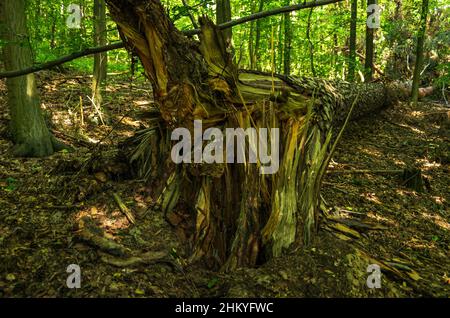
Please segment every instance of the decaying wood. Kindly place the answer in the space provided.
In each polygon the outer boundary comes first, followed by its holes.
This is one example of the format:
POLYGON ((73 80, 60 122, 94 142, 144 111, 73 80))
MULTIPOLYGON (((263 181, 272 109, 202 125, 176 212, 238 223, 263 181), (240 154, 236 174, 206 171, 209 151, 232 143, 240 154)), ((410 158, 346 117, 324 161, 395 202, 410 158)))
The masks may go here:
POLYGON ((406 94, 394 84, 372 83, 368 85, 325 80, 314 78, 297 78, 252 71, 237 71, 220 30, 207 18, 200 18, 201 33, 198 41, 186 37, 174 27, 158 0, 106 0, 127 49, 139 57, 146 74, 152 83, 156 106, 148 129, 140 132, 133 140, 129 155, 139 177, 147 179, 152 185, 161 208, 166 215, 182 211, 190 213, 192 222, 180 222, 178 226, 190 237, 193 247, 191 261, 202 259, 211 266, 220 266, 227 271, 242 266, 253 266, 265 258, 279 255, 290 246, 308 244, 316 231, 321 208, 320 187, 327 167, 334 140, 346 120, 353 104, 352 119, 373 113, 380 109, 391 105, 406 94), (220 164, 191 164, 175 165, 170 159, 170 132, 173 128, 184 127, 192 131, 194 119, 202 119, 205 129, 210 127, 255 128, 281 128, 280 153, 280 169, 275 175, 259 175, 258 165, 220 164))
POLYGON ((102 253, 101 256, 101 260, 106 263, 118 267, 131 267, 143 265, 151 265, 165 263, 175 267, 175 264, 168 254, 163 252, 148 252, 142 254, 138 256, 132 256, 125 258, 121 258, 112 256, 108 254, 102 253))

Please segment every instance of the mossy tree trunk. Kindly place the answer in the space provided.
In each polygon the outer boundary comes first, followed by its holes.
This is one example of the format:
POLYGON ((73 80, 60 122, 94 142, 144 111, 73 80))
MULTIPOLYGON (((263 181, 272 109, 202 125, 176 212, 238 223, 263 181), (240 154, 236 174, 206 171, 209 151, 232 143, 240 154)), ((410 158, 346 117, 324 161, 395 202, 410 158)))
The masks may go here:
MULTIPOLYGON (((192 261, 202 259, 212 266, 220 266, 228 270, 241 266, 251 266, 268 257, 279 256, 284 249, 309 242, 317 227, 321 209, 320 188, 322 178, 329 161, 332 141, 345 119, 352 104, 356 103, 354 117, 369 113, 388 105, 395 97, 392 93, 396 91, 379 83, 368 85, 306 78, 300 79, 254 71, 239 72, 233 62, 225 43, 224 36, 209 19, 200 19, 201 31, 199 42, 185 37, 171 23, 158 0, 106 0, 113 18, 128 49, 139 57, 148 77, 152 82, 155 101, 158 106, 148 128, 132 139, 133 144, 129 154, 131 162, 141 178, 149 178, 160 206, 179 234, 192 242, 192 261), (202 119, 204 130, 211 127, 253 128, 280 128, 280 170, 274 175, 262 175, 258 164, 188 164, 176 165, 170 160, 172 143, 170 139, 171 129, 185 127, 192 131, 194 119, 202 119)), ((251 144, 255 150, 258 145, 251 144)))
MULTIPOLYGON (((40 157, 47 156, 53 153, 56 148, 60 149, 61 145, 56 140, 49 131, 44 120, 40 107, 39 95, 36 84, 34 74, 28 74, 28 75, 7 79, 6 83, 8 90, 8 103, 10 111, 11 119, 10 127, 15 144, 14 153, 18 156, 27 156, 40 157)), ((3 56, 6 69, 11 70, 23 69, 32 66, 32 55, 27 31, 25 7, 25 0, 3 0, 0 7, 0 19, 4 26, 2 33, 2 39, 6 42, 3 48, 3 56)))

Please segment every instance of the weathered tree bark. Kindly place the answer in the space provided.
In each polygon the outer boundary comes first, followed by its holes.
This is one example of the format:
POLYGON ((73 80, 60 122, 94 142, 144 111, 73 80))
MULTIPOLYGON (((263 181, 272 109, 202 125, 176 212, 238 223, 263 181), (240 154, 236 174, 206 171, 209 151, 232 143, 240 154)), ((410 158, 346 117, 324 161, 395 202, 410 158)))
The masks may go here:
MULTIPOLYGON (((203 259, 207 264, 229 270, 241 266, 253 266, 265 258, 280 255, 284 249, 309 242, 318 224, 322 204, 319 193, 322 178, 329 162, 333 139, 347 116, 350 108, 354 105, 353 118, 386 106, 396 99, 396 91, 381 83, 369 85, 305 78, 299 79, 253 71, 239 72, 226 48, 224 36, 209 19, 201 19, 200 43, 185 37, 171 24, 158 0, 107 0, 111 14, 128 49, 139 56, 146 73, 152 83, 157 109, 152 110, 153 117, 148 128, 132 139, 133 146, 129 152, 130 160, 141 178, 148 178, 152 184, 157 201, 170 223, 176 227, 178 234, 192 242, 192 261, 203 259), (208 164, 204 163, 175 165, 170 159, 172 144, 169 133, 173 128, 184 127, 192 131, 195 119, 201 119, 205 129, 210 127, 251 128, 280 128, 280 170, 274 175, 260 175, 260 164, 208 164)), ((250 142, 251 150, 259 147, 250 142)))
MULTIPOLYGON (((27 74, 29 75, 7 79, 6 83, 8 90, 8 102, 11 118, 10 127, 15 145, 14 154, 18 156, 22 156, 43 157, 51 154, 56 150, 60 150, 62 146, 51 134, 47 127, 40 109, 39 93, 37 89, 34 74, 27 74)), ((3 0, 0 6, 0 22, 5 26, 1 31, 1 36, 6 42, 3 51, 3 56, 6 69, 11 70, 22 69, 32 65, 32 58, 31 49, 29 45, 26 22, 25 7, 25 0, 3 0)))

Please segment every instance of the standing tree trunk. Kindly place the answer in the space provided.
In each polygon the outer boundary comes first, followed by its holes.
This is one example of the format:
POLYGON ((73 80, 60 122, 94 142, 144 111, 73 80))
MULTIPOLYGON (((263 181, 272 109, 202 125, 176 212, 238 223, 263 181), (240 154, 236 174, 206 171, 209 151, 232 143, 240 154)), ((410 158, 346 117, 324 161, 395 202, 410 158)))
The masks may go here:
POLYGON ((312 42, 310 34, 311 32, 311 20, 313 12, 313 8, 311 8, 308 16, 306 33, 306 37, 308 41, 309 52, 310 64, 311 71, 313 76, 316 76, 316 73, 314 63, 314 46, 312 42))
MULTIPOLYGON (((257 70, 260 70, 260 59, 258 59, 260 46, 261 40, 260 42, 261 36, 261 20, 257 20, 256 22, 256 26, 255 45, 253 59, 253 64, 257 70)), ((262 12, 264 8, 264 0, 260 0, 259 5, 258 12, 262 12)))
MULTIPOLYGON (((373 77, 373 71, 374 49, 374 28, 369 26, 367 22, 370 17, 373 13, 369 11, 367 12, 366 31, 366 44, 365 67, 365 81, 368 82, 372 81, 373 77)), ((367 5, 369 6, 373 4, 376 4, 377 0, 367 0, 367 5)))
POLYGON ((357 27, 357 0, 351 0, 351 18, 350 33, 349 56, 348 80, 348 81, 353 82, 355 77, 356 57, 356 49, 357 27))
MULTIPOLYGON (((288 76, 291 72, 291 60, 292 38, 292 28, 291 13, 286 13, 284 16, 284 75, 288 76)), ((291 0, 286 0, 284 4, 286 6, 290 5, 291 0)))
POLYGON ((403 7, 402 0, 394 0, 395 5, 395 9, 394 14, 389 20, 395 27, 391 36, 386 38, 386 45, 390 48, 390 52, 385 69, 386 77, 392 80, 399 80, 403 77, 407 77, 408 72, 408 63, 405 63, 404 59, 407 58, 405 53, 406 49, 402 48, 402 44, 404 39, 410 37, 409 31, 401 21, 403 20, 403 7))
MULTIPOLYGON (((101 91, 102 85, 106 79, 107 73, 107 52, 96 54, 94 56, 94 64, 92 85, 92 89, 93 101, 96 105, 97 109, 100 109, 102 102, 102 96, 101 91)), ((94 46, 102 46, 106 45, 107 41, 106 26, 106 7, 105 0, 94 0, 94 46)))
MULTIPOLYGON (((221 24, 227 22, 231 20, 231 7, 230 0, 216 0, 216 24, 221 24)), ((227 45, 231 47, 232 39, 232 28, 221 31, 224 33, 227 45)))
MULTIPOLYGON (((14 154, 18 156, 22 156, 41 157, 50 155, 56 150, 60 150, 61 146, 51 134, 47 127, 40 109, 40 102, 34 74, 28 74, 28 75, 7 79, 6 83, 8 90, 8 103, 10 111, 11 119, 10 127, 15 145, 14 154)), ((32 66, 32 53, 29 44, 26 21, 25 6, 25 0, 2 0, 0 11, 0 23, 4 25, 1 36, 6 42, 3 51, 3 56, 5 63, 6 70, 12 70, 23 69, 32 66)))
MULTIPOLYGON (((200 42, 185 37, 172 24, 158 0, 107 0, 111 14, 128 49, 138 56, 153 87, 154 98, 157 105, 150 127, 131 140, 136 147, 128 148, 130 161, 140 178, 148 178, 161 209, 180 236, 192 242, 192 262, 201 259, 211 266, 220 266, 228 271, 240 266, 253 266, 267 257, 278 256, 286 249, 294 245, 300 246, 310 241, 317 228, 322 204, 319 189, 330 158, 333 137, 339 131, 352 105, 356 106, 351 116, 360 116, 390 104, 394 97, 391 92, 398 92, 380 83, 368 85, 306 78, 300 79, 254 71, 239 72, 226 48, 224 35, 207 17, 200 20, 201 31, 200 42), (195 127, 194 120, 203 120, 204 128, 220 127, 219 132, 227 128, 280 128, 280 139, 277 144, 277 133, 271 134, 270 151, 274 158, 280 157, 279 171, 274 174, 261 174, 265 169, 262 161, 258 164, 207 163, 203 162, 176 164, 170 159, 172 153, 171 130, 183 126, 192 133, 195 127)), ((247 159, 252 149, 262 149, 249 137, 249 148, 244 151, 247 159)), ((199 155, 199 148, 182 155, 199 155)))
POLYGON ((275 72, 279 73, 283 73, 284 48, 284 43, 283 39, 284 35, 283 29, 284 21, 284 15, 280 17, 280 23, 278 24, 277 33, 276 39, 277 47, 275 51, 276 56, 275 59, 275 72))
POLYGON ((418 35, 416 54, 416 61, 414 71, 412 87, 412 94, 411 98, 412 102, 417 103, 419 94, 420 77, 423 64, 424 56, 423 52, 424 48, 424 44, 426 33, 427 18, 428 12, 428 8, 429 0, 423 0, 422 3, 421 21, 420 28, 418 35))
MULTIPOLYGON (((250 25, 249 40, 248 44, 249 54, 249 63, 250 69, 255 69, 255 63, 254 44, 255 22, 256 21, 251 21, 250 25)), ((252 2, 251 9, 251 14, 254 14, 256 10, 256 2, 252 2)))

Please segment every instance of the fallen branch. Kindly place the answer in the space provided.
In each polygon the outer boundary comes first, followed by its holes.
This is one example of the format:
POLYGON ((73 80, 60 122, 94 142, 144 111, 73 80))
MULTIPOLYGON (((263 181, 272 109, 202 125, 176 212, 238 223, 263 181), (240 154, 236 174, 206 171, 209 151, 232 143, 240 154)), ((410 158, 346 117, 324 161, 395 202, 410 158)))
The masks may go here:
MULTIPOLYGON (((256 20, 280 14, 288 13, 294 11, 322 6, 334 3, 342 2, 343 0, 317 0, 315 1, 305 2, 301 4, 297 4, 266 11, 255 13, 243 18, 241 18, 224 23, 217 26, 221 30, 233 27, 242 24, 256 20)), ((188 36, 193 35, 199 34, 201 32, 199 28, 194 30, 184 31, 183 33, 188 36)))
POLYGON ((118 267, 129 267, 143 265, 150 265, 162 263, 165 263, 170 265, 176 267, 175 264, 168 254, 164 252, 148 252, 137 256, 132 256, 124 259, 116 257, 103 253, 101 255, 101 260, 106 263, 118 267))
POLYGON ((51 68, 71 61, 85 56, 96 54, 108 51, 117 49, 124 48, 124 43, 119 42, 104 46, 85 49, 79 52, 74 53, 49 62, 37 65, 21 70, 17 70, 0 73, 0 79, 4 78, 8 78, 15 77, 37 72, 42 70, 51 68))
POLYGON ((84 217, 78 222, 78 227, 77 236, 82 240, 90 245, 110 254, 121 257, 128 257, 131 253, 128 249, 121 245, 103 236, 103 231, 95 225, 92 219, 88 217, 84 217))
POLYGON ((130 222, 130 223, 135 224, 135 219, 132 213, 128 208, 122 201, 119 196, 115 193, 113 193, 113 196, 122 213, 125 215, 130 222))
MULTIPOLYGON (((326 221, 331 221, 336 223, 340 223, 345 225, 350 228, 357 230, 386 230, 389 229, 385 226, 378 224, 374 224, 357 220, 353 219, 347 219, 338 217, 328 216, 326 221)), ((362 214, 364 213, 360 213, 358 214, 362 214)))

